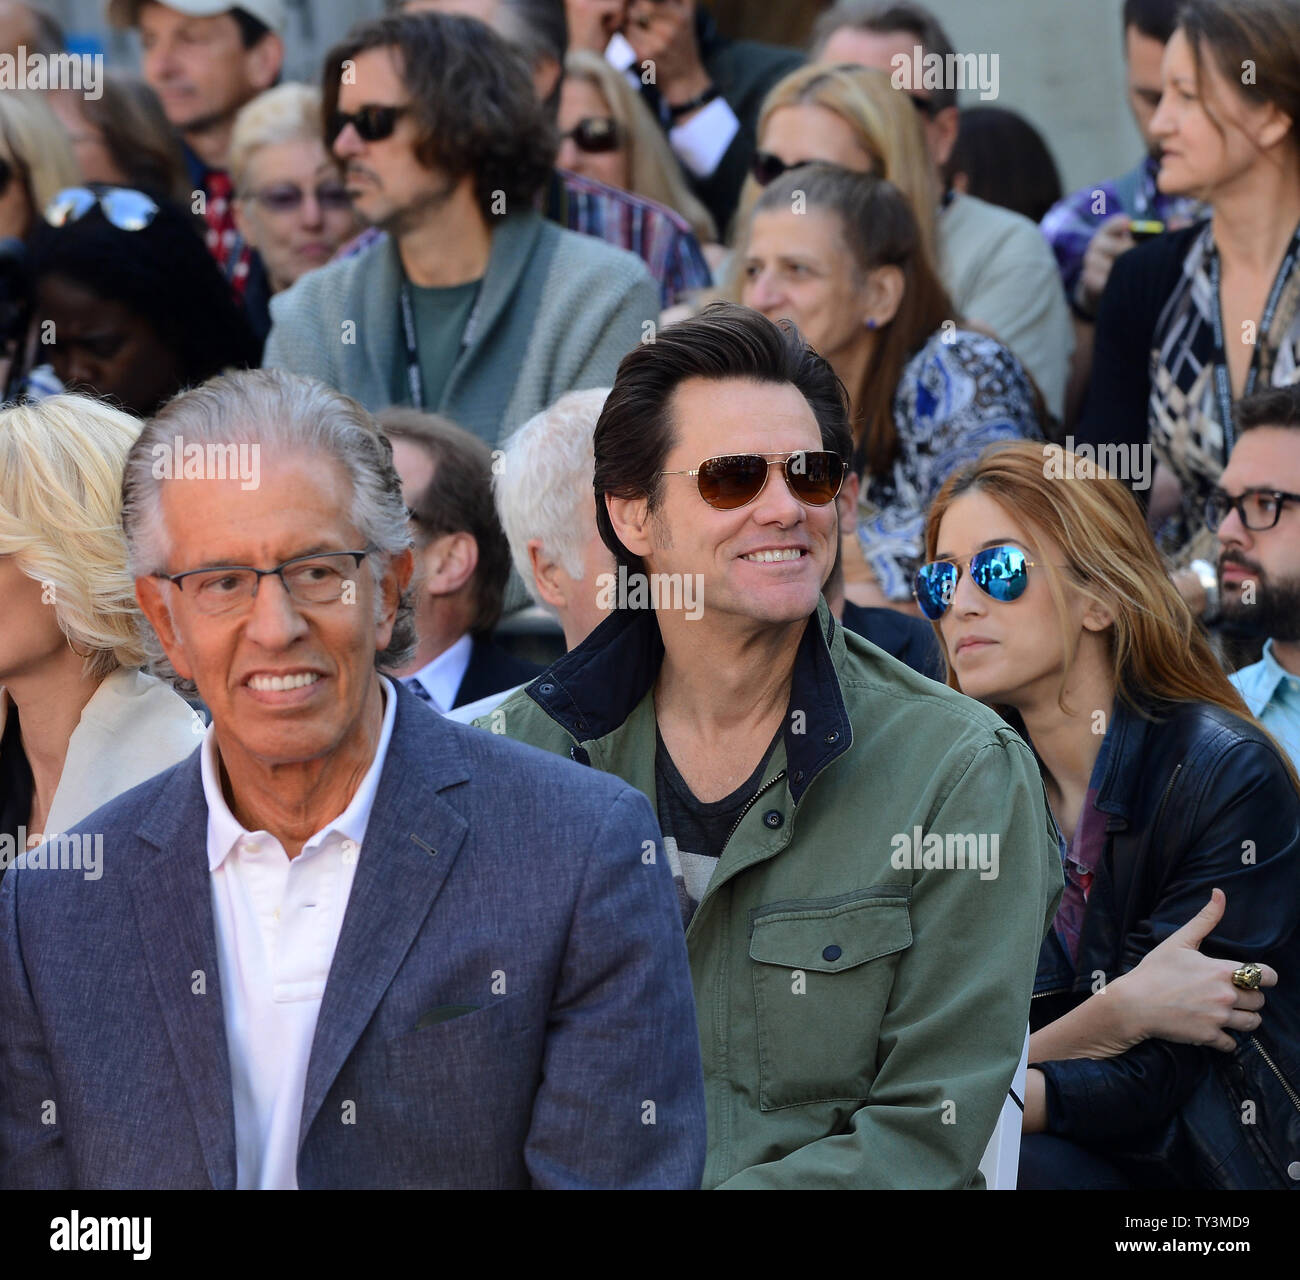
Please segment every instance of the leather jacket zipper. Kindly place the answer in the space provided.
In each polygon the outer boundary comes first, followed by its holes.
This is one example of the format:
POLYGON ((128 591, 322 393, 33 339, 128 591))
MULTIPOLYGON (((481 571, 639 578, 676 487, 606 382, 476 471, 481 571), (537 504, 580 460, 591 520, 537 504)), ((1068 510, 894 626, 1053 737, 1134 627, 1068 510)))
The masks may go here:
POLYGON ((1181 761, 1176 766, 1167 784, 1151 828, 1153 833, 1158 826, 1160 819, 1163 815, 1164 809, 1175 782, 1183 766, 1181 761))
POLYGON ((1250 1035, 1249 1039, 1271 1071, 1275 1076, 1295 1108, 1300 1113, 1300 1098, 1287 1080, 1254 1035, 1250 1035))
POLYGON ((1067 987, 1062 988, 1057 988, 1031 994, 1031 1001, 1036 999, 1070 992, 1073 988, 1067 987))
POLYGON ((727 837, 719 856, 729 842, 745 816, 763 794, 785 776, 786 771, 783 769, 759 789, 741 811, 727 837))

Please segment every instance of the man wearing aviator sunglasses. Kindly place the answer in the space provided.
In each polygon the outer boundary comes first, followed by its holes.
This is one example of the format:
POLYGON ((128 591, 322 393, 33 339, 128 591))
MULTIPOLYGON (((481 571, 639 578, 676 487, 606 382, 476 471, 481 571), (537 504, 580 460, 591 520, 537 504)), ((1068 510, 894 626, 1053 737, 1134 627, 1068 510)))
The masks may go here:
POLYGON ((596 523, 627 587, 626 600, 583 642, 493 713, 489 727, 622 777, 653 800, 682 901, 703 1052, 710 1141, 705 1188, 982 1186, 977 1168, 1021 1053, 1036 955, 1060 885, 1059 861, 1033 756, 997 716, 914 671, 835 623, 822 594, 838 550, 837 502, 851 445, 842 386, 795 330, 745 308, 719 303, 626 356, 595 430, 596 523), (999 871, 943 858, 943 847, 977 831, 996 836, 1006 860, 999 871), (943 1123, 943 1099, 955 1100, 961 1122, 943 1123), (920 858, 925 841, 941 846, 938 863, 920 858), (691 575, 696 591, 669 590, 691 575))
POLYGON ((1220 550, 1217 569, 1219 606, 1223 621, 1266 639, 1261 659, 1230 676, 1253 712, 1300 766, 1300 388, 1294 385, 1259 392, 1239 402, 1235 415, 1238 438, 1217 486, 1207 499, 1206 524, 1217 534, 1220 550))

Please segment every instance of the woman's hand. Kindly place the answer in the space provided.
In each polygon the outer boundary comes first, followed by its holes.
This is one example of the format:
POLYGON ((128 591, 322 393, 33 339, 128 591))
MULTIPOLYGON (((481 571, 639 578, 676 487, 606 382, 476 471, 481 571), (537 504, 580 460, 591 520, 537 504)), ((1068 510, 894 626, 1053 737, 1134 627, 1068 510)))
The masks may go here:
MULTIPOLYGON (((1227 1030, 1250 1032, 1260 1025, 1265 998, 1261 990, 1244 990, 1232 985, 1231 975, 1240 966, 1235 961, 1214 959, 1200 954, 1199 946, 1219 923, 1227 903, 1223 891, 1214 888, 1209 903, 1180 929, 1152 950, 1132 971, 1111 983, 1103 998, 1119 996, 1132 1032, 1140 1040, 1153 1038, 1232 1051, 1238 1046, 1227 1030)), ((1276 986, 1278 975, 1270 966, 1262 965, 1261 987, 1276 986)))

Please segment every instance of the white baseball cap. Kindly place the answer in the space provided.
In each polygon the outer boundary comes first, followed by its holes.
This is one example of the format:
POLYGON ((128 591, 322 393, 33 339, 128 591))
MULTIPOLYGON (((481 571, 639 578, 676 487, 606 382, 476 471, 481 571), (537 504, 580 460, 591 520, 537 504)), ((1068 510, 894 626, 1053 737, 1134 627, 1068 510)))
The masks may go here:
MULTIPOLYGON (((261 22, 273 32, 282 33, 286 24, 286 12, 284 0, 239 0, 236 4, 229 0, 155 0, 166 7, 188 16, 205 17, 225 13, 237 8, 261 22)), ((125 29, 137 26, 140 7, 149 0, 109 0, 106 8, 107 20, 115 27, 125 29)))

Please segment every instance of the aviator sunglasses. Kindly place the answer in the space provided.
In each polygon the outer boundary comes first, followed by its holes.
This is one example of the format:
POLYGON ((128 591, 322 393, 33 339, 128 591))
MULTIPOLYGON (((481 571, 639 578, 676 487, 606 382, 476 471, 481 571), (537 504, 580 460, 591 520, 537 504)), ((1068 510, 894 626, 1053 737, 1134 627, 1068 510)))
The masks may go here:
MULTIPOLYGON (((1028 580, 1027 569, 1038 566, 1019 548, 1009 544, 982 549, 969 557, 969 571, 971 579, 980 590, 995 600, 1005 603, 1015 601, 1025 592, 1028 580)), ((961 573, 960 563, 948 559, 923 564, 915 576, 913 594, 923 614, 932 621, 940 619, 950 607, 961 573)))
POLYGON ((110 224, 122 231, 135 232, 147 228, 158 214, 159 208, 155 201, 142 192, 129 188, 95 184, 63 189, 52 198, 44 209, 44 218, 49 225, 60 228, 80 220, 97 207, 110 224))
POLYGON ((756 499, 764 489, 772 466, 781 464, 789 490, 805 505, 823 507, 836 498, 842 485, 846 468, 844 461, 833 451, 804 451, 768 455, 752 454, 724 455, 707 459, 696 469, 681 471, 664 471, 664 475, 686 475, 696 478, 700 495, 707 504, 718 510, 735 510, 756 499))

